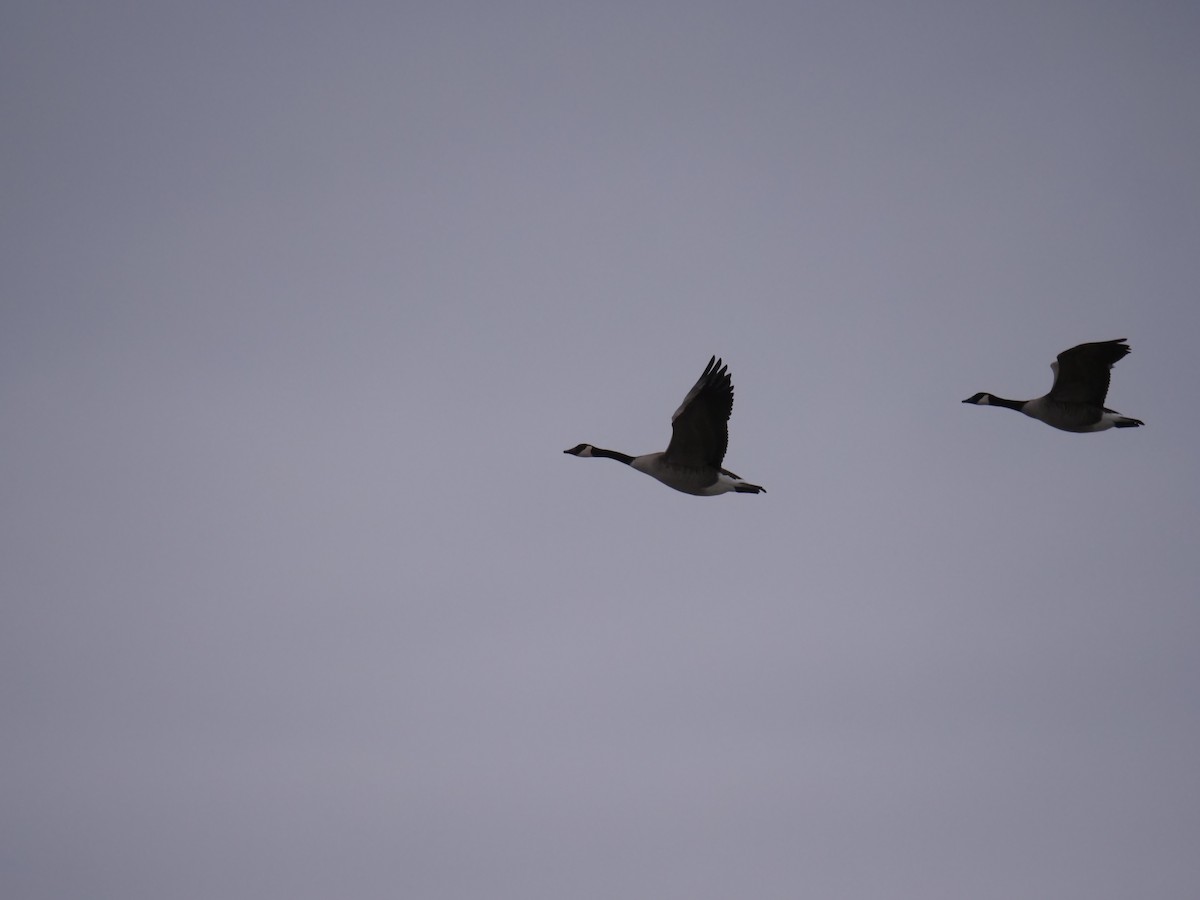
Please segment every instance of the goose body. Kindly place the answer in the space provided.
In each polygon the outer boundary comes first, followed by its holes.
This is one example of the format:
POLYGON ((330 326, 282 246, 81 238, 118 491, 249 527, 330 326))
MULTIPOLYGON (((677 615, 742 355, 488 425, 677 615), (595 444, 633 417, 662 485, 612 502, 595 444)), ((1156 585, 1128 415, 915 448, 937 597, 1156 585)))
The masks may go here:
POLYGON ((563 452, 577 457, 614 459, 679 491, 697 496, 712 496, 728 492, 749 493, 766 492, 761 486, 748 483, 722 466, 728 443, 728 424, 733 402, 732 382, 726 366, 714 356, 672 417, 672 437, 665 451, 633 456, 583 443, 563 452))
POLYGON ((1051 365, 1055 378, 1050 392, 1044 396, 1025 401, 1005 399, 986 392, 978 393, 961 402, 970 404, 997 406, 1016 410, 1058 429, 1078 433, 1142 426, 1143 421, 1122 415, 1104 406, 1110 382, 1110 371, 1114 364, 1130 352, 1130 346, 1122 339, 1082 344, 1060 353, 1051 365))

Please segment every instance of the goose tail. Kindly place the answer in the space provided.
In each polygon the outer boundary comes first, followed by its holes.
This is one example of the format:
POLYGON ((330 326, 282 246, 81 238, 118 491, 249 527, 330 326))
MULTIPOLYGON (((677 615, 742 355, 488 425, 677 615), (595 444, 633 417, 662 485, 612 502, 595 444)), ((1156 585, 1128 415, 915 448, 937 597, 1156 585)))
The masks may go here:
POLYGON ((740 482, 734 487, 735 492, 742 493, 753 493, 751 494, 765 493, 765 488, 745 482, 740 482))

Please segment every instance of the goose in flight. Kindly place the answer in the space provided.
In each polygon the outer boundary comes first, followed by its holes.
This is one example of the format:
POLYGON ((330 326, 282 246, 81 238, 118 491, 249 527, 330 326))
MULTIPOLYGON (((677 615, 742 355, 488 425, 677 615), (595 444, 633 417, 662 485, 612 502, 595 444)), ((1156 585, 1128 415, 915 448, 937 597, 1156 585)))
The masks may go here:
POLYGON ((599 457, 617 460, 681 492, 701 496, 711 496, 731 491, 757 494, 766 490, 760 486, 748 483, 722 466, 728 443, 728 422, 733 404, 733 388, 727 368, 715 355, 672 417, 672 436, 666 451, 634 456, 581 443, 563 453, 589 458, 599 457))
POLYGON ((985 392, 977 393, 962 403, 997 406, 1016 410, 1061 430, 1081 433, 1141 426, 1143 421, 1121 415, 1103 405, 1108 391, 1112 366, 1131 351, 1123 339, 1082 344, 1062 352, 1051 365, 1055 378, 1050 392, 1042 397, 1023 401, 1005 399, 985 392))

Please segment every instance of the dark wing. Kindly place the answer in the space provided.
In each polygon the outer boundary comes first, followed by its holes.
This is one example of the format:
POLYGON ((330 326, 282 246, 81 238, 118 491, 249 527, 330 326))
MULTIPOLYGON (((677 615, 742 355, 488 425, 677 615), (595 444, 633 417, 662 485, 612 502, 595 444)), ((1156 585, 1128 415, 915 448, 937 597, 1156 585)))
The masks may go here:
POLYGON ((1055 401, 1103 406, 1110 383, 1110 371, 1113 365, 1131 351, 1123 338, 1109 341, 1082 344, 1060 353, 1054 366, 1055 380, 1049 395, 1055 401))
POLYGON ((726 452, 728 440, 728 424, 733 402, 733 388, 727 368, 714 356, 701 376, 672 417, 672 438, 664 455, 667 462, 683 466, 711 466, 719 468, 726 452))

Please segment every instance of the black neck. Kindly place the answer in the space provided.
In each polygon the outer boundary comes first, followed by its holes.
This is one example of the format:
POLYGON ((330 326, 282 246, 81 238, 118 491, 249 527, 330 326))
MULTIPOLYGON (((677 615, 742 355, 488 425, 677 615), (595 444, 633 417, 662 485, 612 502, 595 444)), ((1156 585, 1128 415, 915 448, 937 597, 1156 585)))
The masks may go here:
POLYGON ((634 457, 615 451, 593 447, 592 454, 595 457, 601 457, 613 459, 628 465, 632 463, 634 457))
POLYGON ((1027 401, 1012 400, 991 395, 989 405, 998 406, 1015 410, 1021 410, 1027 401))

